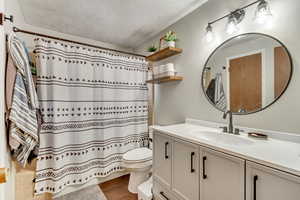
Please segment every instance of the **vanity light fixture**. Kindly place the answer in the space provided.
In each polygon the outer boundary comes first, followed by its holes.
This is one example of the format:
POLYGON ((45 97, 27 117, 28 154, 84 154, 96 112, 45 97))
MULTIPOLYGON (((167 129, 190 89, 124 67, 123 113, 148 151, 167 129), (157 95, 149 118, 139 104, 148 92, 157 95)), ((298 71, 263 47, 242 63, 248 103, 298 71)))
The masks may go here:
POLYGON ((214 37, 213 32, 213 30, 211 24, 209 23, 206 28, 206 40, 208 43, 212 41, 214 37))
POLYGON ((257 22, 259 24, 263 24, 269 21, 273 16, 268 2, 264 0, 261 0, 257 7, 255 14, 255 22, 257 22))
POLYGON ((234 17, 232 16, 231 15, 228 19, 228 23, 227 26, 226 31, 229 35, 233 34, 233 33, 238 31, 239 29, 237 25, 237 23, 234 17))
POLYGON ((238 10, 237 10, 231 13, 229 17, 228 18, 228 22, 227 26, 226 31, 228 34, 232 34, 238 31, 239 30, 238 25, 244 18, 245 14, 245 11, 241 9, 240 9, 238 10))
POLYGON ((239 30, 238 25, 244 18, 246 13, 245 9, 258 3, 257 8, 255 14, 255 21, 260 24, 262 24, 266 22, 272 17, 272 13, 269 4, 266 0, 258 0, 256 1, 251 3, 226 15, 208 23, 208 25, 206 28, 206 40, 207 42, 211 42, 213 40, 213 36, 212 25, 217 22, 223 19, 228 18, 228 22, 227 24, 226 31, 228 34, 232 34, 238 31, 239 30))

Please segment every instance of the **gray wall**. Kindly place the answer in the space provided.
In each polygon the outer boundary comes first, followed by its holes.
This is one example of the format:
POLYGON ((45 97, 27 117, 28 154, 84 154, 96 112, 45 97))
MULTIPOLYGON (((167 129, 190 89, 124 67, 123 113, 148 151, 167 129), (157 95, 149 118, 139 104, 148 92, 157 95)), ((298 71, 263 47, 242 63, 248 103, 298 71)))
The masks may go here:
MULTIPOLYGON (((161 124, 167 124, 183 122, 186 117, 217 122, 224 122, 222 118, 222 114, 210 105, 202 92, 200 79, 203 67, 207 58, 216 47, 231 36, 225 33, 226 19, 213 25, 216 38, 213 43, 208 44, 204 39, 206 25, 208 21, 213 20, 227 13, 252 1, 232 0, 210 0, 192 13, 163 31, 156 37, 140 46, 136 51, 141 53, 145 53, 145 49, 153 43, 158 44, 159 37, 169 30, 173 30, 177 33, 179 38, 178 47, 183 48, 184 52, 180 55, 169 59, 165 62, 174 62, 177 69, 184 78, 183 82, 173 83, 167 83, 156 86, 155 112, 156 123, 161 124)), ((240 33, 253 32, 259 32, 269 34, 281 40, 287 47, 292 54, 294 65, 294 74, 289 87, 284 95, 274 104, 266 110, 258 113, 245 116, 238 116, 234 117, 234 122, 240 125, 249 127, 281 131, 300 133, 300 73, 299 69, 300 55, 300 22, 299 18, 300 0, 271 0, 271 5, 274 16, 273 23, 269 26, 255 24, 253 21, 255 6, 248 9, 245 19, 240 25, 240 33)))

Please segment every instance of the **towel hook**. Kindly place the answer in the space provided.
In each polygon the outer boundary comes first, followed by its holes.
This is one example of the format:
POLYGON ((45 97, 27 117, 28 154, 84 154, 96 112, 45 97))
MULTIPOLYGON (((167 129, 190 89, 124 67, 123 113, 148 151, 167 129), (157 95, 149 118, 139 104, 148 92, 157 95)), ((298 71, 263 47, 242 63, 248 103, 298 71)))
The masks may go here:
POLYGON ((8 18, 5 14, 4 16, 4 21, 10 21, 12 24, 14 22, 14 18, 13 15, 9 15, 8 18))
POLYGON ((9 21, 12 23, 14 22, 14 18, 13 15, 11 15, 8 17, 2 13, 0 13, 0 25, 3 25, 3 22, 8 20, 9 21))

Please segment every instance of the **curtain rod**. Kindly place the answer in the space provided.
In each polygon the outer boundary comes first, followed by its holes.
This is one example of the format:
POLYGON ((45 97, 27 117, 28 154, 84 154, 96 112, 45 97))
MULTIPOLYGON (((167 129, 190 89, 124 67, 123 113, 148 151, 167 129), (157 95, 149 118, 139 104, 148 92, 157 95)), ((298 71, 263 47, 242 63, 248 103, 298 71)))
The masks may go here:
POLYGON ((93 45, 76 41, 66 39, 58 37, 47 35, 39 33, 23 30, 16 27, 13 27, 13 32, 18 32, 31 35, 39 36, 48 38, 63 41, 73 43, 81 45, 89 46, 90 47, 97 48, 110 51, 116 52, 124 54, 134 55, 135 56, 146 57, 145 55, 137 54, 129 52, 113 49, 108 48, 100 46, 93 45))

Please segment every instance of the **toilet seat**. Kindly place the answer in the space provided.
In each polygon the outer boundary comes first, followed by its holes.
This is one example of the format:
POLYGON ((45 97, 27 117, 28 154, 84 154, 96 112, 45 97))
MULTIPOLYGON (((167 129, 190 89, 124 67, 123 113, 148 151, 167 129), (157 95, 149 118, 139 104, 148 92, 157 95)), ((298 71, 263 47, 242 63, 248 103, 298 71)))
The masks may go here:
POLYGON ((129 151, 123 155, 123 161, 127 163, 137 163, 146 162, 152 160, 152 150, 151 150, 147 148, 143 147, 144 148, 140 148, 134 149, 129 151))

